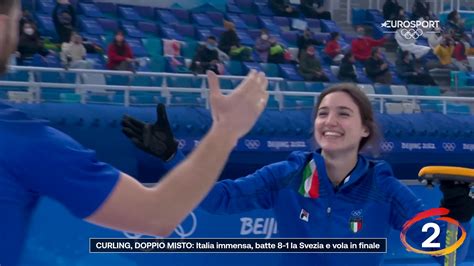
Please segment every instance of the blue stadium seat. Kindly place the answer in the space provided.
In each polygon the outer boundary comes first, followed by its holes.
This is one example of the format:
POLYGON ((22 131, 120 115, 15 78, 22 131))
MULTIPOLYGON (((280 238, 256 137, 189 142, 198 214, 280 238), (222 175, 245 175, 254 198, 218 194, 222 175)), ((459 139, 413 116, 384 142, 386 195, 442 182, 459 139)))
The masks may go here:
POLYGON ((366 21, 366 9, 356 8, 351 8, 351 13, 352 25, 361 25, 365 23, 366 21))
POLYGON ((246 31, 240 30, 236 30, 237 36, 239 37, 240 41, 241 44, 250 46, 254 46, 255 42, 255 40, 251 37, 250 36, 246 31))
POLYGON ((97 35, 101 35, 105 34, 105 32, 101 25, 102 24, 97 23, 96 19, 92 18, 83 17, 79 17, 79 19, 80 25, 83 31, 89 34, 97 35))
POLYGON ((313 92, 322 92, 325 88, 323 84, 324 83, 318 82, 305 82, 306 91, 313 92))
POLYGON ((149 56, 148 52, 147 52, 142 43, 140 39, 127 38, 127 42, 131 48, 135 57, 144 57, 149 56))
POLYGON ((180 22, 170 10, 158 9, 156 10, 157 16, 162 23, 169 24, 179 24, 180 22))
POLYGON ((243 62, 243 66, 245 71, 244 70, 244 74, 248 73, 251 69, 254 69, 258 71, 263 71, 263 70, 260 65, 259 63, 253 62, 243 62))
POLYGON ((133 24, 127 21, 122 21, 121 26, 124 31, 126 35, 126 36, 134 38, 144 38, 147 36, 133 24))
POLYGON ((109 18, 116 18, 117 16, 117 6, 115 3, 107 2, 96 2, 95 4, 104 15, 109 18))
POLYGON ((274 16, 273 19, 274 24, 278 26, 283 32, 286 31, 290 30, 290 19, 286 17, 274 16))
POLYGON ((305 20, 308 24, 307 26, 313 31, 315 31, 319 29, 320 29, 320 20, 318 19, 314 19, 306 18, 305 20))
POLYGON ((38 1, 37 4, 38 4, 37 9, 40 13, 48 15, 51 15, 53 11, 55 6, 55 2, 53 1, 46 1, 42 0, 44 1, 38 1))
POLYGON ((227 20, 228 20, 234 23, 234 24, 237 29, 248 29, 248 25, 243 21, 239 15, 235 14, 227 14, 227 20))
POLYGON ((283 31, 281 35, 283 39, 287 42, 290 47, 295 47, 297 46, 298 32, 296 31, 283 31))
POLYGON ((118 13, 120 16, 120 17, 130 21, 142 21, 144 20, 133 7, 118 6, 118 13))
POLYGON ((312 96, 285 96, 284 99, 284 106, 285 108, 294 109, 313 109, 315 104, 314 101, 314 97, 312 96))
POLYGON ((234 89, 234 85, 231 80, 227 79, 219 79, 220 87, 222 89, 226 89, 230 90, 234 89))
POLYGON ((211 30, 211 34, 217 38, 218 40, 222 34, 223 33, 227 30, 226 29, 222 27, 213 27, 211 30))
POLYGON ((212 27, 217 26, 209 17, 207 14, 201 13, 193 13, 192 16, 193 21, 199 25, 199 26, 208 27, 212 27))
POLYGON ((211 20, 212 20, 214 24, 220 27, 223 26, 224 19, 224 15, 221 12, 211 11, 206 12, 206 13, 211 20))
MULTIPOLYGON (((213 34, 209 28, 199 28, 198 27, 197 32, 198 41, 206 41, 206 40, 210 35, 214 35, 213 34)), ((217 38, 219 37, 217 36, 216 36, 217 38)))
POLYGON ((243 71, 242 62, 238 61, 233 61, 232 60, 224 62, 226 70, 229 74, 234 75, 240 76, 243 75, 243 71))
POLYGON ((174 57, 174 59, 171 57, 165 56, 165 69, 167 72, 176 73, 191 73, 191 72, 186 66, 185 61, 183 57, 174 57))
POLYGON ((84 15, 90 17, 99 18, 103 18, 104 16, 104 15, 100 9, 93 3, 81 3, 83 2, 79 3, 79 12, 84 15))
POLYGON ((91 43, 99 46, 103 49, 105 50, 107 47, 109 45, 105 43, 103 37, 99 35, 94 35, 83 33, 81 33, 81 37, 82 36, 84 41, 86 42, 90 42, 91 43))
POLYGON ((142 42, 144 47, 149 55, 153 57, 159 55, 161 56, 163 54, 163 50, 162 43, 161 39, 160 39, 152 37, 150 38, 146 38, 142 39, 142 42))
POLYGON ((150 66, 151 71, 156 72, 165 72, 165 69, 166 65, 164 57, 160 55, 155 55, 151 57, 150 66))
POLYGON ((135 11, 137 12, 140 17, 147 20, 151 22, 152 20, 153 22, 156 20, 155 11, 154 9, 149 7, 150 6, 140 6, 136 5, 138 6, 134 6, 135 11))
POLYGON ((286 84, 286 90, 289 91, 295 91, 302 92, 306 91, 306 87, 305 82, 299 81, 287 81, 286 84))
POLYGON ((390 86, 386 85, 376 84, 375 86, 374 84, 374 88, 377 95, 378 94, 391 95, 392 93, 391 88, 390 90, 390 86))
POLYGON ((57 35, 53 21, 50 15, 36 15, 37 19, 38 26, 39 32, 40 32, 42 36, 50 36, 55 38, 56 39, 58 38, 57 35))
POLYGON ((91 60, 94 62, 94 68, 97 69, 105 69, 105 62, 104 57, 100 54, 87 54, 86 59, 91 60))
POLYGON ((97 18, 97 22, 102 26, 103 30, 108 31, 114 33, 120 28, 116 19, 102 18, 97 18))
POLYGON ((137 26, 138 30, 139 30, 150 37, 156 36, 158 33, 158 26, 153 22, 143 21, 139 21, 138 23, 137 21, 137 26))
POLYGON ((201 79, 193 78, 195 77, 190 78, 186 77, 167 77, 167 83, 168 87, 172 87, 191 88, 200 88, 201 86, 201 79))
POLYGON ((182 9, 170 9, 170 11, 180 23, 187 23, 187 24, 191 23, 191 18, 190 13, 188 10, 182 9))
POLYGON ((329 20, 320 20, 321 26, 321 32, 325 32, 327 33, 334 32, 338 32, 342 33, 341 29, 338 26, 335 21, 329 20))
POLYGON ((274 23, 272 17, 260 16, 259 19, 260 19, 260 23, 262 27, 267 29, 271 32, 278 33, 276 32, 280 32, 280 27, 274 23))
POLYGON ((183 57, 192 59, 194 56, 199 45, 200 44, 196 41, 188 41, 184 43, 183 44, 181 47, 181 53, 183 57))
POLYGON ((162 37, 166 38, 167 39, 173 39, 183 41, 187 40, 186 39, 186 38, 177 32, 176 31, 176 30, 171 27, 167 25, 160 25, 160 30, 162 37))
POLYGON ((193 39, 192 40, 196 39, 196 31, 193 25, 181 24, 175 24, 177 25, 173 25, 174 29, 181 35, 189 39, 193 39))
POLYGON ((243 13, 254 13, 255 10, 254 10, 253 6, 254 0, 233 0, 234 4, 239 7, 239 9, 243 11, 243 13))
POLYGON ((301 81, 303 81, 303 79, 299 74, 297 70, 294 65, 290 64, 279 64, 279 66, 282 77, 290 80, 301 81))
POLYGON ((266 2, 255 2, 254 4, 258 14, 265 16, 273 16, 275 15, 271 9, 268 6, 266 2))
POLYGON ((235 14, 245 13, 232 1, 227 1, 226 6, 226 10, 228 14, 231 13, 237 13, 235 14))
POLYGON ((367 22, 374 22, 378 24, 380 24, 384 22, 385 20, 381 11, 377 9, 367 9, 366 12, 366 18, 367 22))
POLYGON ((265 73, 267 77, 280 77, 280 75, 279 68, 277 64, 269 63, 260 63, 261 67, 265 73))
POLYGON ((262 28, 261 27, 260 21, 259 21, 257 16, 252 14, 241 14, 240 16, 243 21, 251 28, 258 29, 262 28))

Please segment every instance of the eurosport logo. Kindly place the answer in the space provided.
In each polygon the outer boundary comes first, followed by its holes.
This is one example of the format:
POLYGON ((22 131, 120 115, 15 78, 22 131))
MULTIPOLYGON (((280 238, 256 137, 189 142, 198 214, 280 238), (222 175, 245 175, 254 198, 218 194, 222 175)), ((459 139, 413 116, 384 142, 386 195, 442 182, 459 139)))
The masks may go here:
POLYGON ((394 147, 394 143, 392 142, 387 142, 385 141, 381 143, 381 147, 382 151, 386 152, 390 152, 392 151, 394 147))
POLYGON ((259 148, 260 146, 260 141, 258 140, 246 139, 244 142, 246 147, 251 150, 254 150, 259 148))
POLYGON ((456 144, 454 143, 442 143, 442 146, 445 151, 449 152, 453 152, 456 148, 456 144))
MULTIPOLYGON (((192 211, 187 218, 180 224, 175 228, 174 233, 183 239, 192 236, 196 230, 197 226, 197 218, 196 216, 192 211)), ((123 233, 127 238, 134 239, 140 239, 140 238, 145 235, 139 234, 130 233, 123 231, 123 233)), ((155 238, 162 238, 162 236, 155 236, 155 238)))
MULTIPOLYGON (((434 32, 433 29, 439 28, 439 20, 388 20, 380 24, 382 28, 391 29, 398 29, 397 32, 403 37, 408 40, 415 40, 421 37, 426 32, 434 32)), ((394 32, 388 31, 383 33, 392 33, 394 32)))

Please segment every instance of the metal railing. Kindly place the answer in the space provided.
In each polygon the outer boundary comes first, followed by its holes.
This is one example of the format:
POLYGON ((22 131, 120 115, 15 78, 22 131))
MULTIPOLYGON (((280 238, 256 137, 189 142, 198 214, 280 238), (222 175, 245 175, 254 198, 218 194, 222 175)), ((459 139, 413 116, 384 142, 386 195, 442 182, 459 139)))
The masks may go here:
MULTIPOLYGON (((151 92, 160 92, 162 96, 166 99, 168 105, 171 103, 172 94, 175 92, 199 93, 204 100, 206 108, 209 108, 208 89, 206 75, 181 74, 173 73, 140 72, 100 70, 78 69, 73 69, 67 70, 60 68, 30 67, 12 66, 9 71, 28 71, 29 81, 16 81, 0 80, 0 86, 7 87, 24 87, 28 88, 29 102, 34 103, 41 103, 42 88, 55 88, 73 91, 81 96, 80 103, 87 104, 87 93, 91 92, 124 91, 124 106, 130 106, 130 92, 138 91, 151 92), (122 85, 88 84, 81 83, 80 74, 91 74, 114 75, 130 77, 131 79, 144 76, 149 77, 162 77, 161 86, 144 86, 122 85), (69 83, 42 82, 35 80, 35 73, 42 73, 40 72, 68 73, 72 73, 76 74, 76 83, 69 83), (195 79, 200 80, 201 86, 197 88, 169 87, 167 77, 177 77, 195 79)), ((447 106, 448 102, 465 102, 474 104, 474 97, 423 96, 403 95, 371 94, 366 95, 373 101, 378 102, 382 114, 385 109, 385 103, 393 101, 413 103, 415 105, 419 102, 425 100, 435 100, 442 103, 443 114, 447 114, 447 106)), ((280 111, 284 109, 284 97, 289 96, 311 97, 315 105, 320 92, 309 92, 287 91, 280 90, 284 87, 281 83, 286 81, 282 78, 268 77, 269 81, 275 82, 274 89, 268 92, 278 103, 280 111)), ((245 78, 244 76, 238 76, 220 75, 219 79, 237 80, 241 80, 245 78)), ((223 89, 223 93, 228 93, 233 90, 223 89)))

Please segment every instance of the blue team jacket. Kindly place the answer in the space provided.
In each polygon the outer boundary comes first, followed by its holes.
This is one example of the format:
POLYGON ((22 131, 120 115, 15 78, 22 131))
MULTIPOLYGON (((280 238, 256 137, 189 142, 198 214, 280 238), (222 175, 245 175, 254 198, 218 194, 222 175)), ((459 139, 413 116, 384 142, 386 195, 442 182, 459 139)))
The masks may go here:
MULTIPOLYGON (((225 180, 217 183, 199 207, 213 214, 229 214, 243 212, 261 208, 266 209, 273 208, 278 222, 279 237, 290 238, 385 238, 389 235, 390 229, 401 230, 405 222, 424 210, 423 203, 415 196, 411 190, 395 178, 389 164, 383 161, 371 161, 360 155, 356 166, 344 183, 336 191, 327 176, 323 157, 319 153, 293 152, 287 160, 266 166, 248 176, 234 180, 225 180), (317 198, 306 197, 299 192, 305 166, 314 158, 319 183, 317 198), (354 231, 350 224, 354 221, 361 224, 359 230, 354 231)), ((372 254, 334 254, 307 253, 303 254, 282 254, 282 265, 381 265, 384 253, 372 254)), ((415 243, 422 243, 430 234, 421 232, 421 226, 418 222, 408 232, 407 236, 415 243)))

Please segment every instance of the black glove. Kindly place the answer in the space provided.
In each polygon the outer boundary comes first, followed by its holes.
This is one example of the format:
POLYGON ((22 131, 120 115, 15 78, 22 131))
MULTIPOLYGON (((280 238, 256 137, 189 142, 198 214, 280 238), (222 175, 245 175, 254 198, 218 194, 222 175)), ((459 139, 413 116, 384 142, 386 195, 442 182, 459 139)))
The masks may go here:
POLYGON ((139 148, 165 161, 169 161, 174 156, 177 151, 178 144, 175 140, 169 124, 164 104, 159 103, 157 107, 157 121, 153 124, 148 124, 127 115, 124 116, 122 120, 122 132, 131 139, 134 144, 139 148))
POLYGON ((455 219, 460 222, 469 222, 474 214, 474 199, 469 196, 470 190, 469 184, 465 183, 461 183, 457 184, 453 181, 441 181, 440 188, 444 196, 441 202, 441 206, 450 210, 450 212, 447 216, 455 219))

